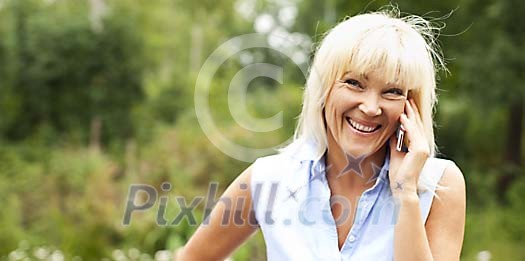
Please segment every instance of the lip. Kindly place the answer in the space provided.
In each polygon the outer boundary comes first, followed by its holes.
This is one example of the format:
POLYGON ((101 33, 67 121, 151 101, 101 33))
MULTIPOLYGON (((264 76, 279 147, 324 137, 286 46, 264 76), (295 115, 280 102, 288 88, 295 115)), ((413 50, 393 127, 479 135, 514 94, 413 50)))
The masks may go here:
POLYGON ((368 122, 364 122, 347 116, 346 118, 345 116, 345 121, 349 128, 354 134, 364 137, 368 137, 373 136, 378 133, 378 131, 383 127, 381 126, 373 132, 369 133, 362 132, 355 129, 354 128, 347 119, 348 118, 349 118, 358 123, 364 126, 371 127, 376 127, 382 124, 377 124, 368 122))
POLYGON ((368 127, 374 128, 382 124, 377 123, 369 122, 353 118, 354 117, 346 116, 345 119, 346 121, 346 118, 349 118, 363 126, 368 127))

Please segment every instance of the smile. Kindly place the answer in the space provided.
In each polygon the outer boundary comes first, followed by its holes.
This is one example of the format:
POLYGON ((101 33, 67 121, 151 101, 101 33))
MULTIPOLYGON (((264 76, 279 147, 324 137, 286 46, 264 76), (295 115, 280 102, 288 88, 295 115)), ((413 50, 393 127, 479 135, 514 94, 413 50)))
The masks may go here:
POLYGON ((380 126, 382 125, 368 125, 370 124, 364 125, 366 124, 361 124, 353 120, 349 117, 346 117, 346 120, 352 128, 353 129, 358 132, 361 133, 366 134, 370 134, 375 132, 382 127, 380 126))

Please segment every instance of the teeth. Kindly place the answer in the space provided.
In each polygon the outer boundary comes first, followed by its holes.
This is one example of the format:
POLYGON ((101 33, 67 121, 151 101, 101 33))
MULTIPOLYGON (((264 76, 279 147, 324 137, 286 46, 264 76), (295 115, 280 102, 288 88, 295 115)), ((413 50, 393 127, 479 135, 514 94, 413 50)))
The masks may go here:
POLYGON ((371 132, 376 128, 372 127, 367 127, 360 124, 356 122, 349 118, 348 118, 351 125, 355 128, 361 131, 366 132, 371 132))

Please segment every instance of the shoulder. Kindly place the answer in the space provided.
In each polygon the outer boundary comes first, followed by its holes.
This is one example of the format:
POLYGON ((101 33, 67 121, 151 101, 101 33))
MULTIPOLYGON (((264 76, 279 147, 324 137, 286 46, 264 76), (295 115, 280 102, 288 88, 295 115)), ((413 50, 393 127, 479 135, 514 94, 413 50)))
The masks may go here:
MULTIPOLYGON (((437 187, 438 191, 443 186, 442 182, 448 183, 450 178, 448 176, 450 175, 451 167, 456 166, 454 162, 450 160, 432 157, 427 159, 425 163, 420 176, 419 187, 420 189, 434 191, 437 187)), ((462 176, 461 174, 458 176, 462 176)))
POLYGON ((465 194, 466 186, 464 176, 462 172, 458 166, 453 161, 449 160, 439 159, 446 164, 444 169, 443 174, 439 182, 440 186, 447 188, 441 192, 441 194, 453 196, 456 198, 465 194))
POLYGON ((274 179, 282 177, 287 174, 294 172, 295 166, 301 163, 295 159, 288 154, 284 153, 280 153, 259 158, 252 164, 252 175, 256 179, 274 179))
POLYGON ((276 164, 290 162, 292 158, 288 155, 283 153, 277 153, 279 154, 275 154, 262 157, 255 159, 257 160, 253 163, 254 167, 256 165, 260 165, 264 166, 268 165, 272 166, 276 164))
POLYGON ((435 260, 459 260, 464 233, 466 210, 466 195, 465 180, 462 172, 456 164, 452 161, 447 160, 447 164, 439 183, 442 189, 436 190, 436 200, 433 201, 428 220, 425 225, 430 246, 435 260))
POLYGON ((436 189, 436 193, 441 199, 441 196, 459 196, 465 192, 465 181, 464 176, 462 172, 459 168, 454 161, 446 159, 438 158, 428 158, 423 169, 427 172, 431 173, 433 177, 435 182, 434 184, 438 185, 441 189, 436 189))
POLYGON ((450 160, 438 159, 443 165, 444 169, 442 175, 438 183, 439 188, 435 192, 437 200, 433 200, 431 213, 441 213, 445 214, 454 211, 464 212, 466 207, 466 188, 464 176, 462 172, 454 162, 450 160))
POLYGON ((316 161, 317 146, 313 143, 307 140, 298 139, 279 151, 279 153, 263 157, 257 159, 252 166, 252 185, 256 183, 277 183, 292 185, 303 184, 300 182, 305 182, 308 180, 310 172, 309 173, 310 168, 316 161))
POLYGON ((450 165, 455 165, 455 163, 451 160, 441 158, 431 157, 426 160, 425 165, 426 168, 435 169, 433 170, 437 169, 441 171, 442 172, 447 169, 450 165))

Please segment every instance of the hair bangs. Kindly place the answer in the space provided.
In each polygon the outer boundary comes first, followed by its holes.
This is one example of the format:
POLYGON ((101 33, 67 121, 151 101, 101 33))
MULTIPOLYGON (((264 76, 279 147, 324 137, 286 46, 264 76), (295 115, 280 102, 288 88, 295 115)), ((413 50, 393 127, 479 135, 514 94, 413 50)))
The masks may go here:
POLYGON ((427 55, 424 46, 416 46, 412 43, 413 39, 404 39, 403 35, 398 32, 400 29, 390 26, 378 29, 362 33, 357 39, 347 45, 341 52, 338 63, 344 65, 336 74, 338 78, 342 77, 345 73, 350 71, 364 77, 368 74, 373 71, 379 72, 385 82, 386 83, 410 90, 418 89, 422 87, 423 80, 421 76, 423 72, 422 68, 422 64, 433 64, 427 55))

